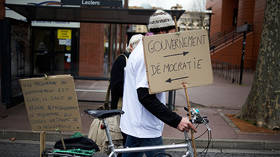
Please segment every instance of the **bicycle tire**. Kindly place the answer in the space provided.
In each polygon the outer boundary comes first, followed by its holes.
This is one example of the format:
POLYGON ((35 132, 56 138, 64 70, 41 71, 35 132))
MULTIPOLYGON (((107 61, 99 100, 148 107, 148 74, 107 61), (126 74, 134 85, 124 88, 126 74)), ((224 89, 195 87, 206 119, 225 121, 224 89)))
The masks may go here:
POLYGON ((171 157, 173 156, 167 153, 160 152, 156 154, 152 157, 161 157, 162 156, 171 157))

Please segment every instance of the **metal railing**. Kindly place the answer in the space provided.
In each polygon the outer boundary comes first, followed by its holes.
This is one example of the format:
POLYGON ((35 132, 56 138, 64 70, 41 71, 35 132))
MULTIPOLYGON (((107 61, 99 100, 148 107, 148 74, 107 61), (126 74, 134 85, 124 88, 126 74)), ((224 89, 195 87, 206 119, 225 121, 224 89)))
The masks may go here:
POLYGON ((227 44, 231 42, 233 42, 237 39, 241 37, 244 31, 249 32, 253 31, 253 26, 248 24, 245 24, 238 27, 233 31, 229 32, 218 32, 210 37, 210 52, 213 53, 218 49, 227 44))
POLYGON ((221 36, 220 38, 213 38, 215 39, 211 38, 210 41, 210 52, 212 53, 220 47, 221 47, 231 42, 231 43, 235 41, 237 39, 241 37, 242 37, 242 33, 238 33, 235 31, 231 31, 233 32, 230 32, 221 36))
POLYGON ((240 73, 240 66, 229 63, 218 61, 213 61, 212 59, 212 65, 213 73, 218 76, 230 81, 233 83, 239 83, 240 73))
MULTIPOLYGON (((240 77, 241 71, 240 65, 230 63, 219 61, 212 60, 212 67, 214 75, 225 79, 226 80, 230 81, 231 83, 242 84, 243 84, 244 80, 246 83, 250 82, 251 73, 252 74, 253 74, 255 70, 250 67, 247 67, 243 69, 245 73, 246 74, 241 77, 243 78, 241 78, 240 77), (247 77, 250 76, 249 78, 247 77), (240 81, 240 80, 241 79, 241 82, 240 81)), ((252 62, 252 60, 246 60, 246 62, 252 62)))

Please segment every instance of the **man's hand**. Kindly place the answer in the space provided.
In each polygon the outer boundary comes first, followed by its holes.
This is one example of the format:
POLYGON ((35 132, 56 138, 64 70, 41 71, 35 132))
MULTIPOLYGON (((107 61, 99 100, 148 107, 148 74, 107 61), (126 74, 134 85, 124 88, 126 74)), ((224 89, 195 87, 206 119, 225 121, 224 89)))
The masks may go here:
POLYGON ((196 132, 196 130, 192 123, 189 121, 188 117, 183 117, 180 123, 178 124, 177 129, 183 132, 184 130, 189 131, 189 129, 195 130, 193 131, 196 132))

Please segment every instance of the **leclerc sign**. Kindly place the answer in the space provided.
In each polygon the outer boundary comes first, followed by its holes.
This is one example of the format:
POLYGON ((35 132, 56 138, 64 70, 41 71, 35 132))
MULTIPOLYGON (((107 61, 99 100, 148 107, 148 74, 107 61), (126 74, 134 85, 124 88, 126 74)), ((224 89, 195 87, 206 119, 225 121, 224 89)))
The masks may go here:
POLYGON ((99 6, 116 7, 122 7, 122 0, 61 0, 61 3, 64 5, 72 5, 89 6, 99 6))

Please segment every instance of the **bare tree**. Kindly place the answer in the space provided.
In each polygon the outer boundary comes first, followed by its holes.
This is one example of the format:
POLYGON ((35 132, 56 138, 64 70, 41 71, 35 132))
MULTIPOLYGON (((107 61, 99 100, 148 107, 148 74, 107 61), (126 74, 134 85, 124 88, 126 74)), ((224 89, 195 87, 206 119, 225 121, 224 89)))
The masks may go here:
POLYGON ((280 129, 280 0, 266 0, 266 5, 263 28, 260 46, 257 64, 254 79, 251 90, 239 116, 240 118, 254 123, 258 126, 266 127, 272 129, 280 129))

